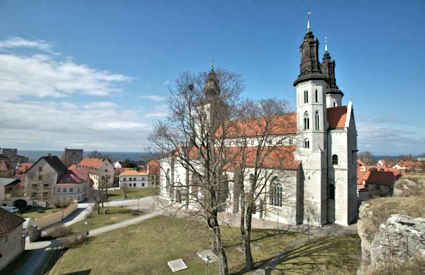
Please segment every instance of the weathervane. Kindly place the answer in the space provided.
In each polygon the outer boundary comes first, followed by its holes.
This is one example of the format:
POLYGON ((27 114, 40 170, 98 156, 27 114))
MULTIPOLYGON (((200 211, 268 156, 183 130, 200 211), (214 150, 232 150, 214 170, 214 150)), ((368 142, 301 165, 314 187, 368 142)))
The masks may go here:
POLYGON ((310 29, 310 16, 312 13, 309 9, 307 12, 307 31, 310 31, 311 27, 310 29))
POLYGON ((325 50, 327 53, 328 49, 328 37, 326 36, 324 38, 325 46, 325 50))

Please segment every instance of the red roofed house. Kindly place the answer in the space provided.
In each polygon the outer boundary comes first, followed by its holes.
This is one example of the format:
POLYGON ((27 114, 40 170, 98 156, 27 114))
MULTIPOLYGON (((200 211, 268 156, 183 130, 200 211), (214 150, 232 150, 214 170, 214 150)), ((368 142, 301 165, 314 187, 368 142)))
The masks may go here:
POLYGON ((23 229, 22 225, 25 220, 19 216, 9 212, 0 207, 0 271, 6 267, 10 263, 24 251, 25 245, 25 241, 23 235, 23 229))
POLYGON ((148 181, 149 179, 149 184, 150 186, 155 187, 159 186, 160 172, 160 165, 159 161, 155 160, 149 160, 147 164, 148 168, 148 172, 149 176, 148 181))
MULTIPOLYGON (((357 215, 357 134, 352 103, 342 106, 343 94, 336 85, 335 72, 335 62, 330 56, 329 52, 325 50, 322 61, 319 61, 319 43, 309 27, 300 46, 301 58, 299 75, 293 84, 296 89, 296 112, 276 116, 271 119, 270 137, 262 165, 260 169, 264 173, 268 172, 272 175, 266 189, 259 194, 257 218, 289 224, 311 224, 320 225, 331 223, 346 225, 355 222, 357 215)), ((216 137, 226 135, 225 152, 231 160, 225 166, 227 178, 233 179, 237 168, 242 158, 238 158, 242 139, 247 142, 246 161, 249 172, 255 167, 255 154, 259 136, 266 127, 266 118, 261 117, 254 119, 228 121, 225 129, 217 128, 216 137)), ((190 200, 191 196, 198 197, 197 190, 184 190, 198 179, 184 168, 177 154, 186 150, 195 165, 201 158, 200 151, 182 147, 160 160, 160 194, 161 198, 177 204, 190 200)), ((215 108, 223 103, 220 97, 219 81, 213 68, 206 78, 204 99, 198 109, 209 119, 209 123, 214 123, 213 116, 215 108)), ((226 189, 226 211, 236 214, 240 211, 239 194, 232 181, 228 181, 226 189)), ((199 138, 193 136, 190 141, 199 144, 199 138)), ((194 129, 204 129, 209 126, 199 125, 194 129)), ((249 187, 249 176, 243 182, 249 187)))
POLYGON ((69 170, 62 175, 59 179, 56 185, 55 196, 56 204, 66 205, 73 201, 82 201, 86 199, 89 186, 89 180, 88 171, 83 169, 74 168, 73 170, 69 170))
POLYGON ((101 159, 102 158, 90 158, 86 157, 81 160, 76 166, 76 168, 83 168, 88 170, 89 176, 93 184, 93 189, 98 189, 102 184, 106 184, 106 186, 111 187, 114 182, 114 167, 112 163, 109 159, 105 158, 101 159))

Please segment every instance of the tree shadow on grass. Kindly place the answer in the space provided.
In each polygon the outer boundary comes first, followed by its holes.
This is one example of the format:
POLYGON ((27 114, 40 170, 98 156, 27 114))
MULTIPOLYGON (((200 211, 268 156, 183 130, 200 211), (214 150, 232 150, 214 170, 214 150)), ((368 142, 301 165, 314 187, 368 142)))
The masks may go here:
MULTIPOLYGON (((351 266, 356 264, 352 256, 353 255, 346 254, 338 250, 338 253, 333 249, 337 241, 336 237, 323 237, 310 240, 306 238, 295 240, 285 247, 278 255, 259 261, 255 263, 255 269, 262 269, 266 270, 266 274, 270 274, 271 271, 284 273, 289 272, 296 274, 308 274, 314 272, 318 272, 321 270, 327 270, 329 266, 343 268, 346 266, 351 266)), ((231 274, 244 274, 245 271, 242 266, 239 271, 231 274)))

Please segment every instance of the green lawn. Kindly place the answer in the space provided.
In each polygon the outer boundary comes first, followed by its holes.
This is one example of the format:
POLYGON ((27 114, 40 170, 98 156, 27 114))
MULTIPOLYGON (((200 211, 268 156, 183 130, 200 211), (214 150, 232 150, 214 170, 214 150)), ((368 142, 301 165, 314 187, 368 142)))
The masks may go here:
MULTIPOLYGON (((135 198, 139 198, 151 196, 155 196, 159 194, 159 188, 143 188, 145 189, 140 189, 130 190, 127 194, 127 198, 130 199, 135 198)), ((125 199, 122 191, 120 190, 108 190, 108 201, 121 200, 125 199)))
POLYGON ((71 231, 75 233, 80 232, 87 231, 104 226, 120 222, 129 219, 142 215, 143 215, 143 212, 129 209, 125 208, 115 207, 106 207, 103 209, 101 209, 102 213, 105 209, 107 214, 102 214, 98 215, 95 209, 88 218, 83 221, 74 224, 70 226, 71 231))
POLYGON ((55 212, 62 210, 61 208, 53 208, 45 209, 29 207, 21 213, 18 213, 21 217, 26 218, 31 218, 35 219, 43 216, 48 215, 55 212), (40 209, 41 211, 39 212, 36 210, 40 209))
MULTIPOLYGON (((211 247, 212 238, 204 223, 170 217, 159 216, 131 226, 99 235, 80 247, 68 250, 56 264, 50 274, 61 274, 75 272, 88 271, 92 274, 172 274, 167 265, 167 261, 182 258, 188 266, 187 270, 178 272, 178 274, 205 274, 207 266, 197 257, 196 252, 211 247)), ((300 245, 289 252, 286 261, 278 267, 286 269, 285 274, 310 274, 314 271, 327 270, 337 270, 347 274, 354 273, 354 266, 359 263, 360 243, 358 237, 350 236, 338 237, 318 240, 307 245, 300 245)), ((257 265, 275 255, 290 242, 300 238, 306 238, 303 234, 272 230, 253 230, 253 240, 261 246, 253 251, 255 261, 257 265)), ((238 274, 243 267, 243 254, 236 249, 240 244, 239 228, 223 227, 223 238, 231 272, 238 274)), ((217 264, 209 264, 209 274, 217 274, 217 264)), ((276 271, 272 274, 281 274, 281 271, 276 271)))

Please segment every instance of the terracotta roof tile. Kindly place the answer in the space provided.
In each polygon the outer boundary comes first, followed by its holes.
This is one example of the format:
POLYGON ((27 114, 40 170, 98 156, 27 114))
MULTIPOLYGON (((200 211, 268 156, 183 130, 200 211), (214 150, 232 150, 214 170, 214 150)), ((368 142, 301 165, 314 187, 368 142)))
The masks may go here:
POLYGON ((327 118, 330 130, 331 129, 344 128, 345 126, 346 119, 347 115, 347 106, 339 106, 337 107, 328 108, 327 111, 327 118))
POLYGON ((127 169, 129 170, 125 170, 119 174, 121 175, 119 176, 144 176, 149 174, 145 171, 138 171, 134 169, 127 169))
POLYGON ((98 168, 102 165, 103 161, 102 159, 98 158, 83 158, 78 164, 78 166, 85 168, 85 167, 92 168, 98 168))
MULTIPOLYGON (((244 136, 251 137, 263 135, 266 131, 269 136, 270 135, 275 135, 296 134, 297 130, 296 119, 297 116, 295 112, 273 116, 269 123, 270 131, 265 129, 268 121, 264 117, 252 119, 230 121, 228 124, 228 130, 227 128, 226 138, 235 138, 244 136)), ((219 128, 216 133, 217 136, 220 136, 223 132, 222 128, 219 128)))

